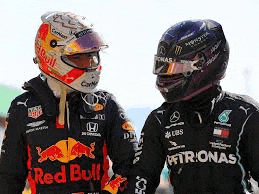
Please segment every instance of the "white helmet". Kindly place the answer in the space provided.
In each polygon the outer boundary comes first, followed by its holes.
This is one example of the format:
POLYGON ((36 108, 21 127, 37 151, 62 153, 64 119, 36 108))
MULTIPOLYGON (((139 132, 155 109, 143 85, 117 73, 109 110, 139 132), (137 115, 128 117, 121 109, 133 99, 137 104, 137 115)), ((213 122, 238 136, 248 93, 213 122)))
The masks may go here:
POLYGON ((94 31, 93 26, 85 17, 80 16, 67 12, 49 12, 41 16, 42 22, 43 22, 38 30, 35 42, 35 52, 36 56, 33 61, 38 64, 40 69, 44 74, 53 78, 75 90, 85 93, 92 93, 99 81, 99 77, 101 70, 99 52, 101 50, 108 47, 102 40, 98 33, 94 31))

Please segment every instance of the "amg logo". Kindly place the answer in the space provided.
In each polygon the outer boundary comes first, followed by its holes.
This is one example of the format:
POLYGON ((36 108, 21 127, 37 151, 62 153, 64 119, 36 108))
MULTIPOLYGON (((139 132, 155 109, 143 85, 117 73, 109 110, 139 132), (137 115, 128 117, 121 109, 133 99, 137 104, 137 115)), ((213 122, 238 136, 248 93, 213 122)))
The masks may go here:
POLYGON ((202 163, 209 162, 220 163, 235 164, 237 161, 236 155, 232 154, 227 155, 227 154, 222 152, 218 152, 214 151, 214 152, 202 150, 198 152, 188 151, 180 152, 174 155, 168 156, 167 157, 167 161, 169 165, 183 164, 188 163, 194 163, 198 162, 202 163))

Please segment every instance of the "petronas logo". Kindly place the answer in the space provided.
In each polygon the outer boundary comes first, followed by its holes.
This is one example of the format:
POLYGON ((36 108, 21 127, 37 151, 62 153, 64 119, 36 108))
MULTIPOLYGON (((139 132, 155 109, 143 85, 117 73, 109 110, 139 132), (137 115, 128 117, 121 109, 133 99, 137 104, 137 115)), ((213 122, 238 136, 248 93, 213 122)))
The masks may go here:
POLYGON ((219 121, 223 123, 224 123, 228 122, 229 118, 229 114, 233 111, 231 110, 224 110, 218 117, 219 121))

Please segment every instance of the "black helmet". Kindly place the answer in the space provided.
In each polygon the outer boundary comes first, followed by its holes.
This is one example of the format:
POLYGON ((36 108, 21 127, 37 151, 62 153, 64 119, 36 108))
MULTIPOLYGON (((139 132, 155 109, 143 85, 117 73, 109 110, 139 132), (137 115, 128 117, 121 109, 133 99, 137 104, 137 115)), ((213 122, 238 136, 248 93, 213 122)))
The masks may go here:
POLYGON ((188 20, 176 24, 169 28, 163 35, 159 42, 157 53, 155 57, 153 73, 157 75, 157 79, 156 84, 158 88, 167 102, 175 102, 183 100, 188 100, 215 85, 219 84, 219 81, 224 77, 228 62, 229 54, 229 49, 228 44, 225 38, 224 33, 220 24, 212 20, 188 20))

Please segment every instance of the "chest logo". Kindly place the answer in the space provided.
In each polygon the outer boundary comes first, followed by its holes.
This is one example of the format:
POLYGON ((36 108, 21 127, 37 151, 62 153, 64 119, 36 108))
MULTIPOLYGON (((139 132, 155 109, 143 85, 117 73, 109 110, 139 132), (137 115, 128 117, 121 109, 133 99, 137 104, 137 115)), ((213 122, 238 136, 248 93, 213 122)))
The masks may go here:
POLYGON ((226 138, 228 138, 230 134, 230 131, 228 129, 224 128, 214 128, 213 135, 217 137, 226 138))
POLYGON ((185 148, 185 145, 179 145, 175 142, 173 141, 169 141, 169 142, 171 146, 172 147, 168 148, 168 151, 174 150, 182 148, 185 148))
POLYGON ((180 113, 177 111, 175 111, 170 117, 170 122, 173 123, 177 122, 180 118, 180 113))
POLYGON ((88 124, 87 122, 87 131, 90 132, 97 132, 98 130, 98 124, 93 122, 89 122, 88 124))
POLYGON ((32 108, 28 108, 28 117, 34 118, 35 119, 42 115, 43 113, 41 105, 33 107, 32 108))
POLYGON ((57 143, 46 148, 42 150, 41 147, 36 147, 39 157, 38 162, 41 163, 47 160, 54 161, 58 160, 59 161, 63 163, 67 163, 77 158, 79 158, 83 156, 94 159, 95 157, 94 153, 93 153, 95 149, 95 142, 93 142, 88 146, 72 138, 68 138, 67 140, 61 140, 57 142, 57 143))
POLYGON ((101 137, 101 133, 98 132, 98 123, 90 122, 88 122, 86 126, 87 130, 87 132, 82 132, 81 135, 84 136, 92 136, 101 137))
POLYGON ((184 130, 182 129, 178 129, 180 130, 167 131, 165 134, 165 138, 168 139, 172 137, 179 136, 183 135, 184 134, 184 130))
POLYGON ((27 107, 27 104, 28 98, 23 102, 17 102, 17 105, 25 105, 23 106, 27 107))
POLYGON ((229 114, 233 111, 231 110, 224 110, 218 117, 219 121, 223 123, 225 123, 229 121, 229 114))

